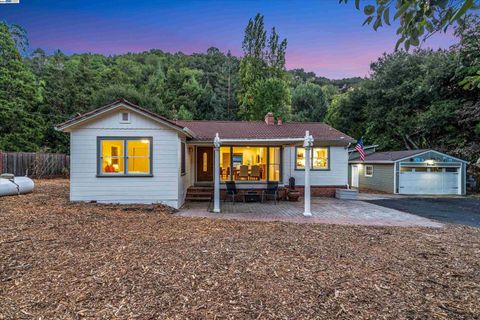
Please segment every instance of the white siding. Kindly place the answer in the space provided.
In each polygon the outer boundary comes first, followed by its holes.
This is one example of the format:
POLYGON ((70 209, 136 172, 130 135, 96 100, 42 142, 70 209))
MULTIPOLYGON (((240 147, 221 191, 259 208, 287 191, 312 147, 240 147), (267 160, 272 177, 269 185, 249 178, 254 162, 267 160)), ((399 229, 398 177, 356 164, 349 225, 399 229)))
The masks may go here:
MULTIPOLYGON (((185 175, 181 175, 181 170, 179 170, 179 177, 178 182, 179 180, 178 193, 178 207, 182 206, 185 200, 186 195, 188 187, 193 186, 193 178, 192 180, 194 168, 193 156, 194 158, 193 146, 186 144, 186 150, 185 154, 186 158, 185 169, 185 175)), ((186 140, 179 138, 179 150, 178 157, 179 169, 181 166, 181 142, 186 140)))
POLYGON ((71 201, 92 201, 112 203, 164 203, 176 208, 181 204, 178 197, 179 178, 179 138, 177 132, 167 128, 141 115, 131 112, 129 124, 120 123, 121 109, 90 122, 71 132, 71 170, 70 177, 71 181, 70 196, 71 201), (97 140, 98 136, 121 136, 152 137, 153 156, 152 163, 152 169, 153 177, 97 177, 97 140))
MULTIPOLYGON (((330 170, 316 171, 314 170, 310 171, 311 186, 343 186, 348 184, 348 151, 345 147, 330 146, 330 170)), ((288 184, 289 178, 294 176, 296 185, 303 186, 304 184, 304 178, 305 174, 303 170, 295 170, 295 147, 284 147, 284 153, 283 180, 284 184, 288 184)))

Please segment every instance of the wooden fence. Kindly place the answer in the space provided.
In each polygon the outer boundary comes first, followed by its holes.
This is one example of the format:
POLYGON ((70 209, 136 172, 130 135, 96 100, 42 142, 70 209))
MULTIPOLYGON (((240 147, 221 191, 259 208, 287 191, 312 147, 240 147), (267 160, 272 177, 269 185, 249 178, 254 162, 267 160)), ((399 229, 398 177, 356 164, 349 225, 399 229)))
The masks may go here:
POLYGON ((26 175, 37 178, 43 178, 64 176, 68 176, 69 172, 69 162, 70 164, 69 156, 64 154, 50 153, 10 152, 6 152, 0 151, 0 173, 11 173, 17 176, 22 176, 26 175))

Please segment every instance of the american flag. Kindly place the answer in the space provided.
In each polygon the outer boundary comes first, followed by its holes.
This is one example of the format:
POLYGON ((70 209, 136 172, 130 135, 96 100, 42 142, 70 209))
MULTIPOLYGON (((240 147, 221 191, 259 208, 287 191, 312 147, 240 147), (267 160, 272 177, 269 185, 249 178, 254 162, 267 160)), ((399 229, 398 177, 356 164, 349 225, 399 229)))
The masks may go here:
POLYGON ((359 153, 361 161, 363 161, 365 160, 365 156, 363 140, 361 137, 360 140, 359 138, 355 147, 355 150, 359 153))

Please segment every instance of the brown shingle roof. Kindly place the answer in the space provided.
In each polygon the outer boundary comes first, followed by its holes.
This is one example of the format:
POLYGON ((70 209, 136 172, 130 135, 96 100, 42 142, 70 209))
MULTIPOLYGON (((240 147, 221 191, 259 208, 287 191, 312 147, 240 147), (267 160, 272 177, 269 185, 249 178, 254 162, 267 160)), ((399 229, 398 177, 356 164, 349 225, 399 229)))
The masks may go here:
POLYGON ((339 131, 324 123, 314 122, 288 122, 281 125, 268 125, 263 121, 199 121, 193 120, 189 121, 183 120, 176 120, 177 124, 188 128, 195 133, 195 140, 213 140, 214 136, 218 132, 221 139, 276 139, 303 138, 307 129, 314 138, 314 139, 324 141, 343 141, 347 143, 352 143, 356 141, 349 136, 339 131))
POLYGON ((193 121, 181 120, 173 121, 159 115, 123 99, 120 99, 112 103, 89 112, 79 115, 55 126, 57 130, 63 130, 72 125, 93 117, 103 112, 122 105, 129 107, 181 130, 193 136, 193 140, 206 141, 212 141, 218 132, 221 139, 283 139, 287 140, 290 138, 298 139, 303 137, 308 129, 316 141, 327 141, 344 143, 346 144, 356 142, 353 138, 337 130, 326 124, 317 122, 292 122, 280 124, 267 125, 264 121, 206 121, 191 120, 193 121))

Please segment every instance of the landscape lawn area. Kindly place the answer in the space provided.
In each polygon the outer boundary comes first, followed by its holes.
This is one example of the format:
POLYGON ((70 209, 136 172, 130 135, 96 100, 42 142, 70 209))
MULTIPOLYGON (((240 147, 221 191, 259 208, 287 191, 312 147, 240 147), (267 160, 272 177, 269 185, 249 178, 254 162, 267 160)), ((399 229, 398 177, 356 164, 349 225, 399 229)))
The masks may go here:
POLYGON ((412 319, 471 319, 480 318, 480 228, 447 225, 446 229, 350 226, 243 221, 178 217, 168 207, 145 205, 112 205, 68 203, 68 180, 37 180, 34 194, 0 198, 0 319, 138 318, 181 319, 264 319, 268 318, 301 319, 407 318, 412 319))

